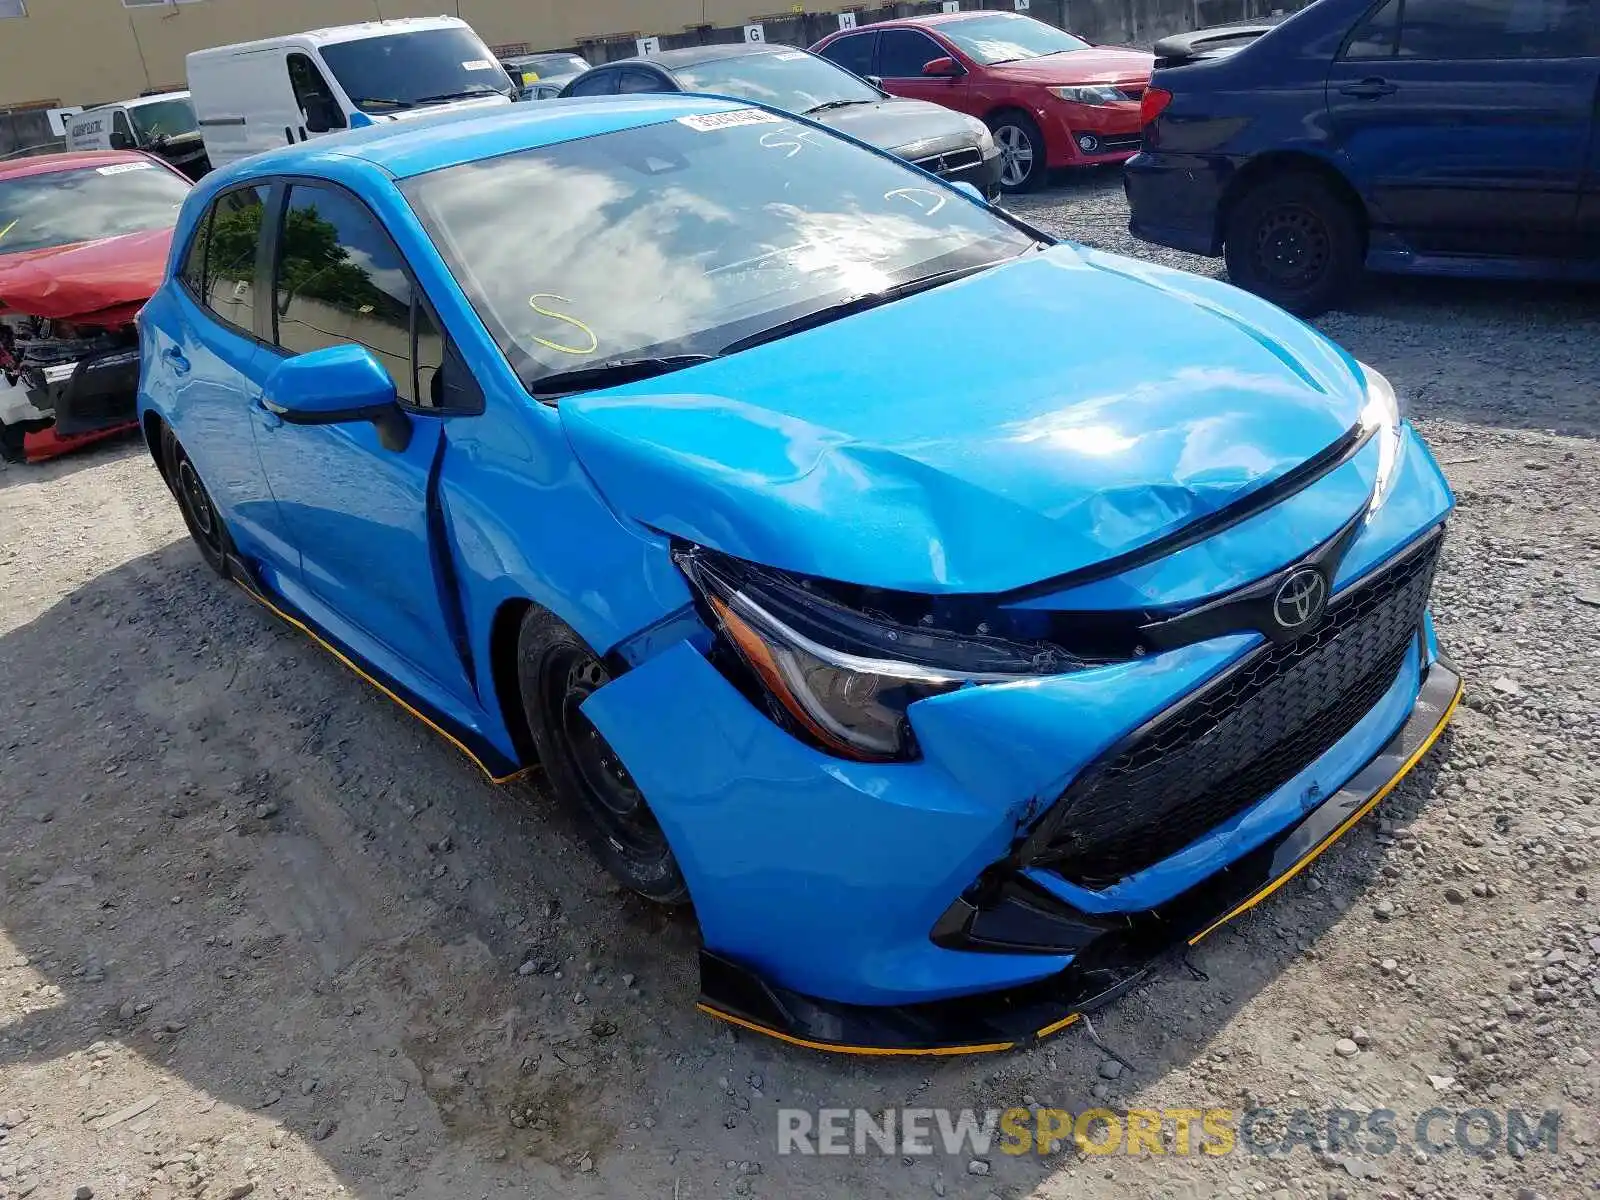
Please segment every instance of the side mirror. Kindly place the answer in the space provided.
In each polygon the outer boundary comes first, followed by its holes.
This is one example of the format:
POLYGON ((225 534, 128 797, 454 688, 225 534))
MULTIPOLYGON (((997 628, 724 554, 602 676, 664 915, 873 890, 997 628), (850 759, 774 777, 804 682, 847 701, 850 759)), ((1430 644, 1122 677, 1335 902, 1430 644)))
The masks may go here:
POLYGON ((109 142, 111 150, 131 150, 136 148, 136 144, 131 134, 115 129, 110 135, 109 142))
POLYGON ((292 425, 318 425, 372 422, 383 448, 398 452, 407 448, 411 435, 410 418, 398 405, 396 386, 391 376, 370 350, 358 345, 340 345, 283 359, 266 381, 261 403, 265 410, 292 425))
POLYGON ((884 82, 882 77, 878 75, 868 75, 864 77, 869 84, 881 91, 885 90, 883 86, 884 82))
POLYGON ((925 64, 921 72, 925 77, 946 78, 956 78, 965 74, 964 68, 953 58, 948 56, 935 59, 925 64))
POLYGON ((319 104, 308 108, 304 112, 304 126, 308 133, 323 134, 331 131, 332 126, 327 113, 323 106, 319 104))

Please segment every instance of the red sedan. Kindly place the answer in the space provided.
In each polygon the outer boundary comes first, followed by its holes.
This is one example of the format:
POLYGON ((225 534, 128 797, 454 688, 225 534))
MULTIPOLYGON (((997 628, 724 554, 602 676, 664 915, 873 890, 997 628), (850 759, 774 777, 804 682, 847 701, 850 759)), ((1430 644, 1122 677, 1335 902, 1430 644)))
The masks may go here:
POLYGON ((135 150, 46 155, 0 162, 0 458, 31 462, 110 436, 135 426, 135 398, 140 364, 135 315, 162 280, 177 213, 193 184, 165 161, 135 150))
POLYGON ((1154 56, 1126 48, 1093 46, 1062 30, 1020 14, 991 11, 970 11, 883 22, 831 35, 812 47, 813 52, 876 82, 892 94, 939 103, 986 120, 1004 154, 1001 184, 1006 191, 1026 191, 1042 182, 1050 168, 1124 161, 1140 147, 1140 100, 1149 82, 1154 56))

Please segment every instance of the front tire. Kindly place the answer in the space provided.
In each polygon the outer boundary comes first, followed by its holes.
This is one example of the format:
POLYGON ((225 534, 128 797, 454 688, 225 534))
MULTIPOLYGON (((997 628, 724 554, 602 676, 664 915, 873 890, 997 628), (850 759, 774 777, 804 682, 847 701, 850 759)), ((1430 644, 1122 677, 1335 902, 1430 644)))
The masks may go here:
POLYGON ((1002 155, 1000 186, 1004 193, 1022 193, 1031 191, 1041 185, 1048 172, 1046 143, 1038 125, 1024 112, 1014 110, 996 114, 987 121, 1002 155))
POLYGON ((1230 281, 1303 317, 1313 317, 1337 305, 1352 291, 1361 274, 1365 247, 1359 220, 1345 199, 1314 173, 1294 172, 1269 178, 1251 188, 1231 207, 1225 227, 1225 253, 1230 281))
POLYGON ((544 610, 533 608, 523 620, 518 640, 518 673, 522 704, 541 764, 558 798, 575 814, 596 857, 617 880, 646 899, 668 906, 684 904, 689 898, 682 872, 649 805, 610 744, 581 710, 584 700, 611 680, 610 672, 569 627, 544 610))
POLYGON ((225 526, 193 464, 169 427, 163 424, 161 432, 162 461, 167 481, 177 500, 190 535, 207 566, 224 578, 228 577, 227 556, 232 546, 225 526))

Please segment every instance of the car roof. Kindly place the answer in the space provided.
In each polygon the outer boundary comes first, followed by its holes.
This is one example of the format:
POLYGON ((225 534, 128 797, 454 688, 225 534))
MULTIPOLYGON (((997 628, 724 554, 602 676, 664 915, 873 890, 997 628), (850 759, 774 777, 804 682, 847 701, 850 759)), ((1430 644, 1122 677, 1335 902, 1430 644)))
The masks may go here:
MULTIPOLYGON (((642 62, 655 64, 669 70, 680 67, 696 65, 705 62, 780 53, 795 53, 797 48, 778 44, 756 44, 737 43, 696 46, 664 50, 652 54, 619 60, 626 63, 642 62)), ((608 62, 606 66, 617 65, 608 62)))
POLYGON ((437 113, 402 122, 387 122, 269 151, 240 161, 208 177, 206 182, 224 185, 265 175, 287 174, 354 159, 368 163, 399 179, 467 163, 692 116, 757 107, 747 102, 671 93, 648 93, 639 95, 565 99, 437 113))
POLYGON ((50 154, 0 161, 0 180, 126 162, 154 162, 150 155, 137 151, 106 150, 50 154))
POLYGON ((1028 19, 1026 14, 996 10, 977 9, 951 13, 939 13, 892 19, 862 27, 867 30, 884 27, 917 26, 942 26, 980 17, 1018 17, 1028 19))
POLYGON ((212 47, 190 52, 188 58, 211 58, 267 49, 303 38, 317 45, 332 44, 389 35, 449 28, 471 28, 462 19, 452 16, 394 18, 300 31, 278 36, 212 47))

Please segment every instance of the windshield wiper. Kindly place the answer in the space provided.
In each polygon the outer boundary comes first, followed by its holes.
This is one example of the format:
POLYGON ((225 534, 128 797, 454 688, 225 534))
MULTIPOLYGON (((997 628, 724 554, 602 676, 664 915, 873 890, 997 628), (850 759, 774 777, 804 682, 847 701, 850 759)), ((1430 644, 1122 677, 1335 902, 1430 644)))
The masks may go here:
POLYGON ((877 103, 878 101, 871 99, 839 99, 822 103, 805 110, 801 115, 810 115, 834 109, 856 105, 877 103))
MULTIPOLYGON (((880 291, 859 295, 783 322, 725 345, 719 353, 730 355, 893 302, 986 270, 1012 259, 1009 258, 937 272, 913 279, 880 291)), ((1042 249, 1037 245, 1012 258, 1042 249)))
POLYGON ((542 375, 526 383, 536 399, 543 401, 554 400, 573 393, 629 383, 662 375, 720 357, 712 354, 679 354, 666 356, 623 358, 583 367, 542 375))
POLYGON ((369 105, 385 105, 400 109, 407 109, 415 106, 415 102, 391 98, 379 98, 363 97, 352 101, 357 107, 364 108, 369 105))
POLYGON ((470 89, 421 97, 412 102, 411 107, 424 104, 446 102, 453 100, 493 94, 502 94, 492 87, 480 84, 470 89))

